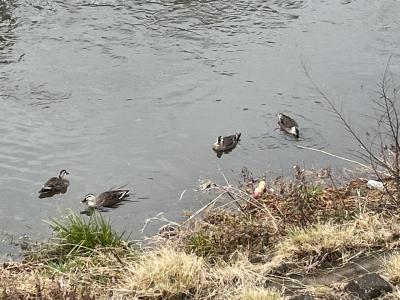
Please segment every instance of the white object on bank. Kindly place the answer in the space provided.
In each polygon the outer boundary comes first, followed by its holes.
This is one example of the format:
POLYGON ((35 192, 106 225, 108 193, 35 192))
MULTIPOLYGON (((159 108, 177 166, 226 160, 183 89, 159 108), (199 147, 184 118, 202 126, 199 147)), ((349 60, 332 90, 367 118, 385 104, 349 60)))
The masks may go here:
POLYGON ((373 180, 368 180, 367 185, 368 188, 372 189, 376 189, 383 190, 384 188, 384 186, 382 182, 373 180))

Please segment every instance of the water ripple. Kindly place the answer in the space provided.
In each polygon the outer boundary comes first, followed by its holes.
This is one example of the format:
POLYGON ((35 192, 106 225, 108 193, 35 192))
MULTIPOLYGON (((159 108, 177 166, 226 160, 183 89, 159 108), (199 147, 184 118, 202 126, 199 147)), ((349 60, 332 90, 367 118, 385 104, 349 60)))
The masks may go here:
POLYGON ((398 74, 399 40, 395 38, 399 24, 395 2, 358 1, 353 2, 282 0, 249 1, 211 0, 10 0, 0 2, 0 182, 4 200, 0 212, 0 219, 6 220, 6 230, 22 230, 19 219, 27 219, 33 226, 32 232, 40 228, 40 219, 59 215, 58 206, 77 208, 83 194, 126 183, 132 184, 138 194, 150 198, 111 215, 127 228, 132 228, 154 212, 195 208, 198 202, 174 203, 181 190, 191 188, 200 174, 218 178, 217 165, 234 175, 244 164, 256 173, 264 172, 265 164, 284 169, 301 160, 326 163, 310 151, 298 151, 296 144, 340 153, 345 143, 338 124, 325 118, 320 97, 311 90, 300 64, 301 57, 308 62, 316 80, 332 88, 334 95, 345 97, 353 114, 360 114, 361 99, 368 99, 389 53, 393 54, 393 71, 398 74), (38 202, 37 191, 43 182, 64 168, 70 171, 71 186, 67 194, 38 202), (210 148, 218 134, 229 134, 241 130, 243 139, 235 151, 219 160, 210 148), (298 141, 277 129, 276 112, 286 112, 300 123, 300 137, 298 141))

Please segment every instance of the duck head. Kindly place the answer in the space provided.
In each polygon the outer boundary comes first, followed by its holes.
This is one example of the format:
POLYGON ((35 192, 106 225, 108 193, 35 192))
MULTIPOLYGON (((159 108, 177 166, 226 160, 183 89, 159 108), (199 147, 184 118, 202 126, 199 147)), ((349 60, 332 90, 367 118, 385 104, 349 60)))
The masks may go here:
POLYGON ((223 138, 222 136, 218 136, 217 140, 213 145, 212 147, 214 151, 220 151, 221 148, 223 143, 223 138))
POLYGON ((238 142, 240 141, 241 133, 239 132, 238 134, 238 131, 235 135, 235 141, 238 142))
POLYGON ((94 207, 96 204, 96 196, 93 194, 89 194, 84 197, 84 198, 81 202, 81 203, 85 203, 90 207, 94 207))
POLYGON ((70 174, 64 169, 62 170, 61 170, 59 174, 59 178, 62 179, 64 176, 70 174))
POLYGON ((290 130, 291 135, 292 134, 297 138, 299 138, 299 131, 298 127, 293 126, 290 130))

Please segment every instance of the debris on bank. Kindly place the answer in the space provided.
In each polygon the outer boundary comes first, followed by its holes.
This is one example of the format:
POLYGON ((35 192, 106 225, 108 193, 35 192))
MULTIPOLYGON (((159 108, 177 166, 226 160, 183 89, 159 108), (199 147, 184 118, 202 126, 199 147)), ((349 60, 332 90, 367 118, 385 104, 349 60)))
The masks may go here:
POLYGON ((396 299, 400 282, 400 265, 397 250, 400 245, 400 225, 396 204, 387 193, 395 193, 395 184, 389 177, 383 180, 384 189, 369 187, 367 179, 356 178, 341 184, 334 178, 329 169, 308 171, 295 166, 293 178, 254 178, 248 170, 243 169, 239 183, 220 185, 210 180, 203 181, 198 191, 211 201, 190 215, 181 224, 173 223, 164 225, 158 234, 147 241, 147 246, 142 248, 126 241, 126 237, 113 231, 110 224, 96 213, 86 221, 83 216, 71 214, 62 221, 52 220, 51 224, 55 237, 37 247, 32 247, 26 252, 24 262, 5 262, 0 269, 0 293, 4 299, 14 298, 23 299, 96 299, 100 298, 133 299, 354 299, 355 295, 364 299, 371 299, 377 295, 386 299, 396 299), (373 287, 367 290, 366 285, 373 287))

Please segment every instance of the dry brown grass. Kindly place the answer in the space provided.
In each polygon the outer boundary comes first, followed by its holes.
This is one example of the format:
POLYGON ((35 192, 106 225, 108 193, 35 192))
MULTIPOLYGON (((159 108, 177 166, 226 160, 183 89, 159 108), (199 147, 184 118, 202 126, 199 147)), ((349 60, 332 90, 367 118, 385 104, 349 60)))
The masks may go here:
POLYGON ((12 263, 4 265, 0 270, 0 299, 69 299, 73 300, 78 299, 95 299, 95 293, 92 293, 91 289, 87 287, 79 287, 70 281, 69 278, 48 276, 42 273, 43 265, 12 263))
POLYGON ((24 299, 40 295, 39 299, 96 299, 109 295, 109 291, 122 276, 124 271, 123 266, 127 263, 137 260, 137 255, 136 251, 125 249, 105 248, 98 248, 90 256, 78 256, 61 259, 55 262, 53 257, 49 258, 43 255, 34 257, 36 258, 19 263, 18 262, 5 264, 0 269, 0 292, 11 298, 19 298, 24 299))
POLYGON ((232 254, 238 252, 246 253, 250 257, 253 255, 266 252, 270 234, 273 230, 269 219, 261 219, 247 213, 234 213, 220 209, 217 209, 206 212, 202 220, 197 220, 192 227, 185 228, 179 237, 180 243, 183 243, 186 251, 195 253, 200 256, 207 257, 212 259, 221 258, 229 260, 232 254))
POLYGON ((213 265, 208 264, 204 258, 178 250, 163 247, 131 257, 112 259, 104 252, 88 257, 78 257, 68 266, 49 266, 43 263, 14 263, 3 266, 0 270, 0 299, 110 299, 174 299, 284 299, 280 293, 262 288, 264 270, 262 266, 257 266, 250 263, 246 256, 238 253, 237 257, 229 263, 221 261, 213 265))
POLYGON ((279 263, 290 258, 283 266, 287 268, 293 257, 293 264, 300 263, 311 270, 325 263, 344 262, 350 256, 358 252, 364 253, 372 249, 394 247, 399 230, 396 217, 392 215, 393 206, 388 206, 381 191, 367 189, 365 180, 359 179, 353 180, 341 187, 331 185, 325 186, 334 179, 322 172, 307 172, 296 167, 295 180, 289 181, 279 178, 267 182, 267 189, 260 199, 254 199, 251 195, 252 190, 257 184, 246 171, 240 189, 230 185, 226 186, 211 185, 207 191, 216 195, 212 206, 208 206, 200 218, 193 218, 190 223, 185 223, 171 240, 173 244, 199 256, 215 259, 220 257, 228 262, 237 251, 244 253, 250 258, 262 255, 269 256, 268 260, 279 263), (277 255, 271 260, 272 252, 277 255))
POLYGON ((400 299, 400 290, 398 289, 394 290, 396 291, 387 294, 380 298, 382 300, 396 300, 400 299))
POLYGON ((399 284, 400 282, 400 254, 393 254, 384 261, 383 267, 383 271, 387 274, 390 279, 392 283, 399 284))
POLYGON ((256 287, 247 287, 243 289, 235 292, 237 292, 237 294, 229 299, 236 300, 282 300, 289 299, 283 295, 283 293, 276 290, 271 289, 267 289, 256 287))
POLYGON ((262 299, 257 297, 266 296, 271 297, 265 299, 283 299, 278 292, 265 289, 260 287, 265 279, 263 275, 265 271, 264 267, 251 264, 245 255, 240 253, 228 263, 222 260, 210 265, 204 258, 178 250, 174 250, 170 248, 162 248, 142 255, 140 260, 127 266, 125 276, 119 283, 115 290, 117 294, 126 297, 135 297, 149 299, 180 299, 184 298, 197 299, 238 299, 236 295, 243 295, 244 299, 262 299))
MULTIPOLYGON (((306 226, 322 221, 341 222, 346 219, 348 220, 359 214, 361 210, 375 210, 379 211, 385 203, 385 198, 383 193, 377 190, 370 190, 366 188, 366 180, 360 179, 353 180, 341 187, 326 186, 324 182, 320 180, 314 182, 310 179, 306 181, 288 181, 280 178, 269 183, 269 189, 258 202, 272 213, 279 222, 280 229, 285 231, 288 227, 297 226, 306 226)), ((245 207, 257 215, 262 214, 262 212, 250 203, 245 207)))
MULTIPOLYGON (((124 245, 116 248, 96 248, 81 255, 68 251, 61 251, 55 246, 50 244, 29 255, 23 263, 4 264, 0 270, 0 294, 4 298, 33 299, 143 299, 284 299, 283 293, 264 289, 268 281, 278 284, 282 281, 292 280, 297 289, 312 289, 294 281, 290 274, 303 274, 329 267, 331 270, 355 258, 373 252, 399 247, 400 223, 391 206, 386 206, 385 197, 380 191, 365 189, 365 180, 354 180, 342 187, 325 186, 323 181, 307 179, 305 171, 297 169, 295 178, 292 182, 279 179, 268 182, 267 190, 261 198, 255 200, 251 195, 251 184, 244 184, 240 187, 211 185, 209 192, 215 193, 215 197, 206 208, 198 211, 188 221, 172 230, 154 237, 151 249, 139 252, 124 245)), ((391 273, 392 282, 399 282, 400 275, 396 275, 398 262, 394 258, 386 263, 386 271, 391 273)), ((318 294, 314 287, 313 294, 318 294)))
POLYGON ((271 266, 281 268, 283 264, 285 269, 292 268, 298 272, 308 272, 325 265, 332 267, 340 263, 345 263, 349 258, 354 259, 356 256, 381 249, 391 249, 399 245, 398 236, 400 225, 396 217, 388 218, 384 218, 379 215, 373 214, 363 214, 351 221, 340 224, 325 223, 323 224, 318 223, 306 228, 293 228, 288 234, 277 246, 274 258, 271 261, 271 266))
POLYGON ((174 299, 191 296, 196 298, 207 289, 209 284, 206 277, 207 269, 204 259, 193 254, 187 254, 183 252, 178 252, 171 249, 163 248, 158 250, 144 253, 138 261, 127 266, 124 276, 118 285, 117 289, 119 293, 142 298, 151 298, 174 299))

